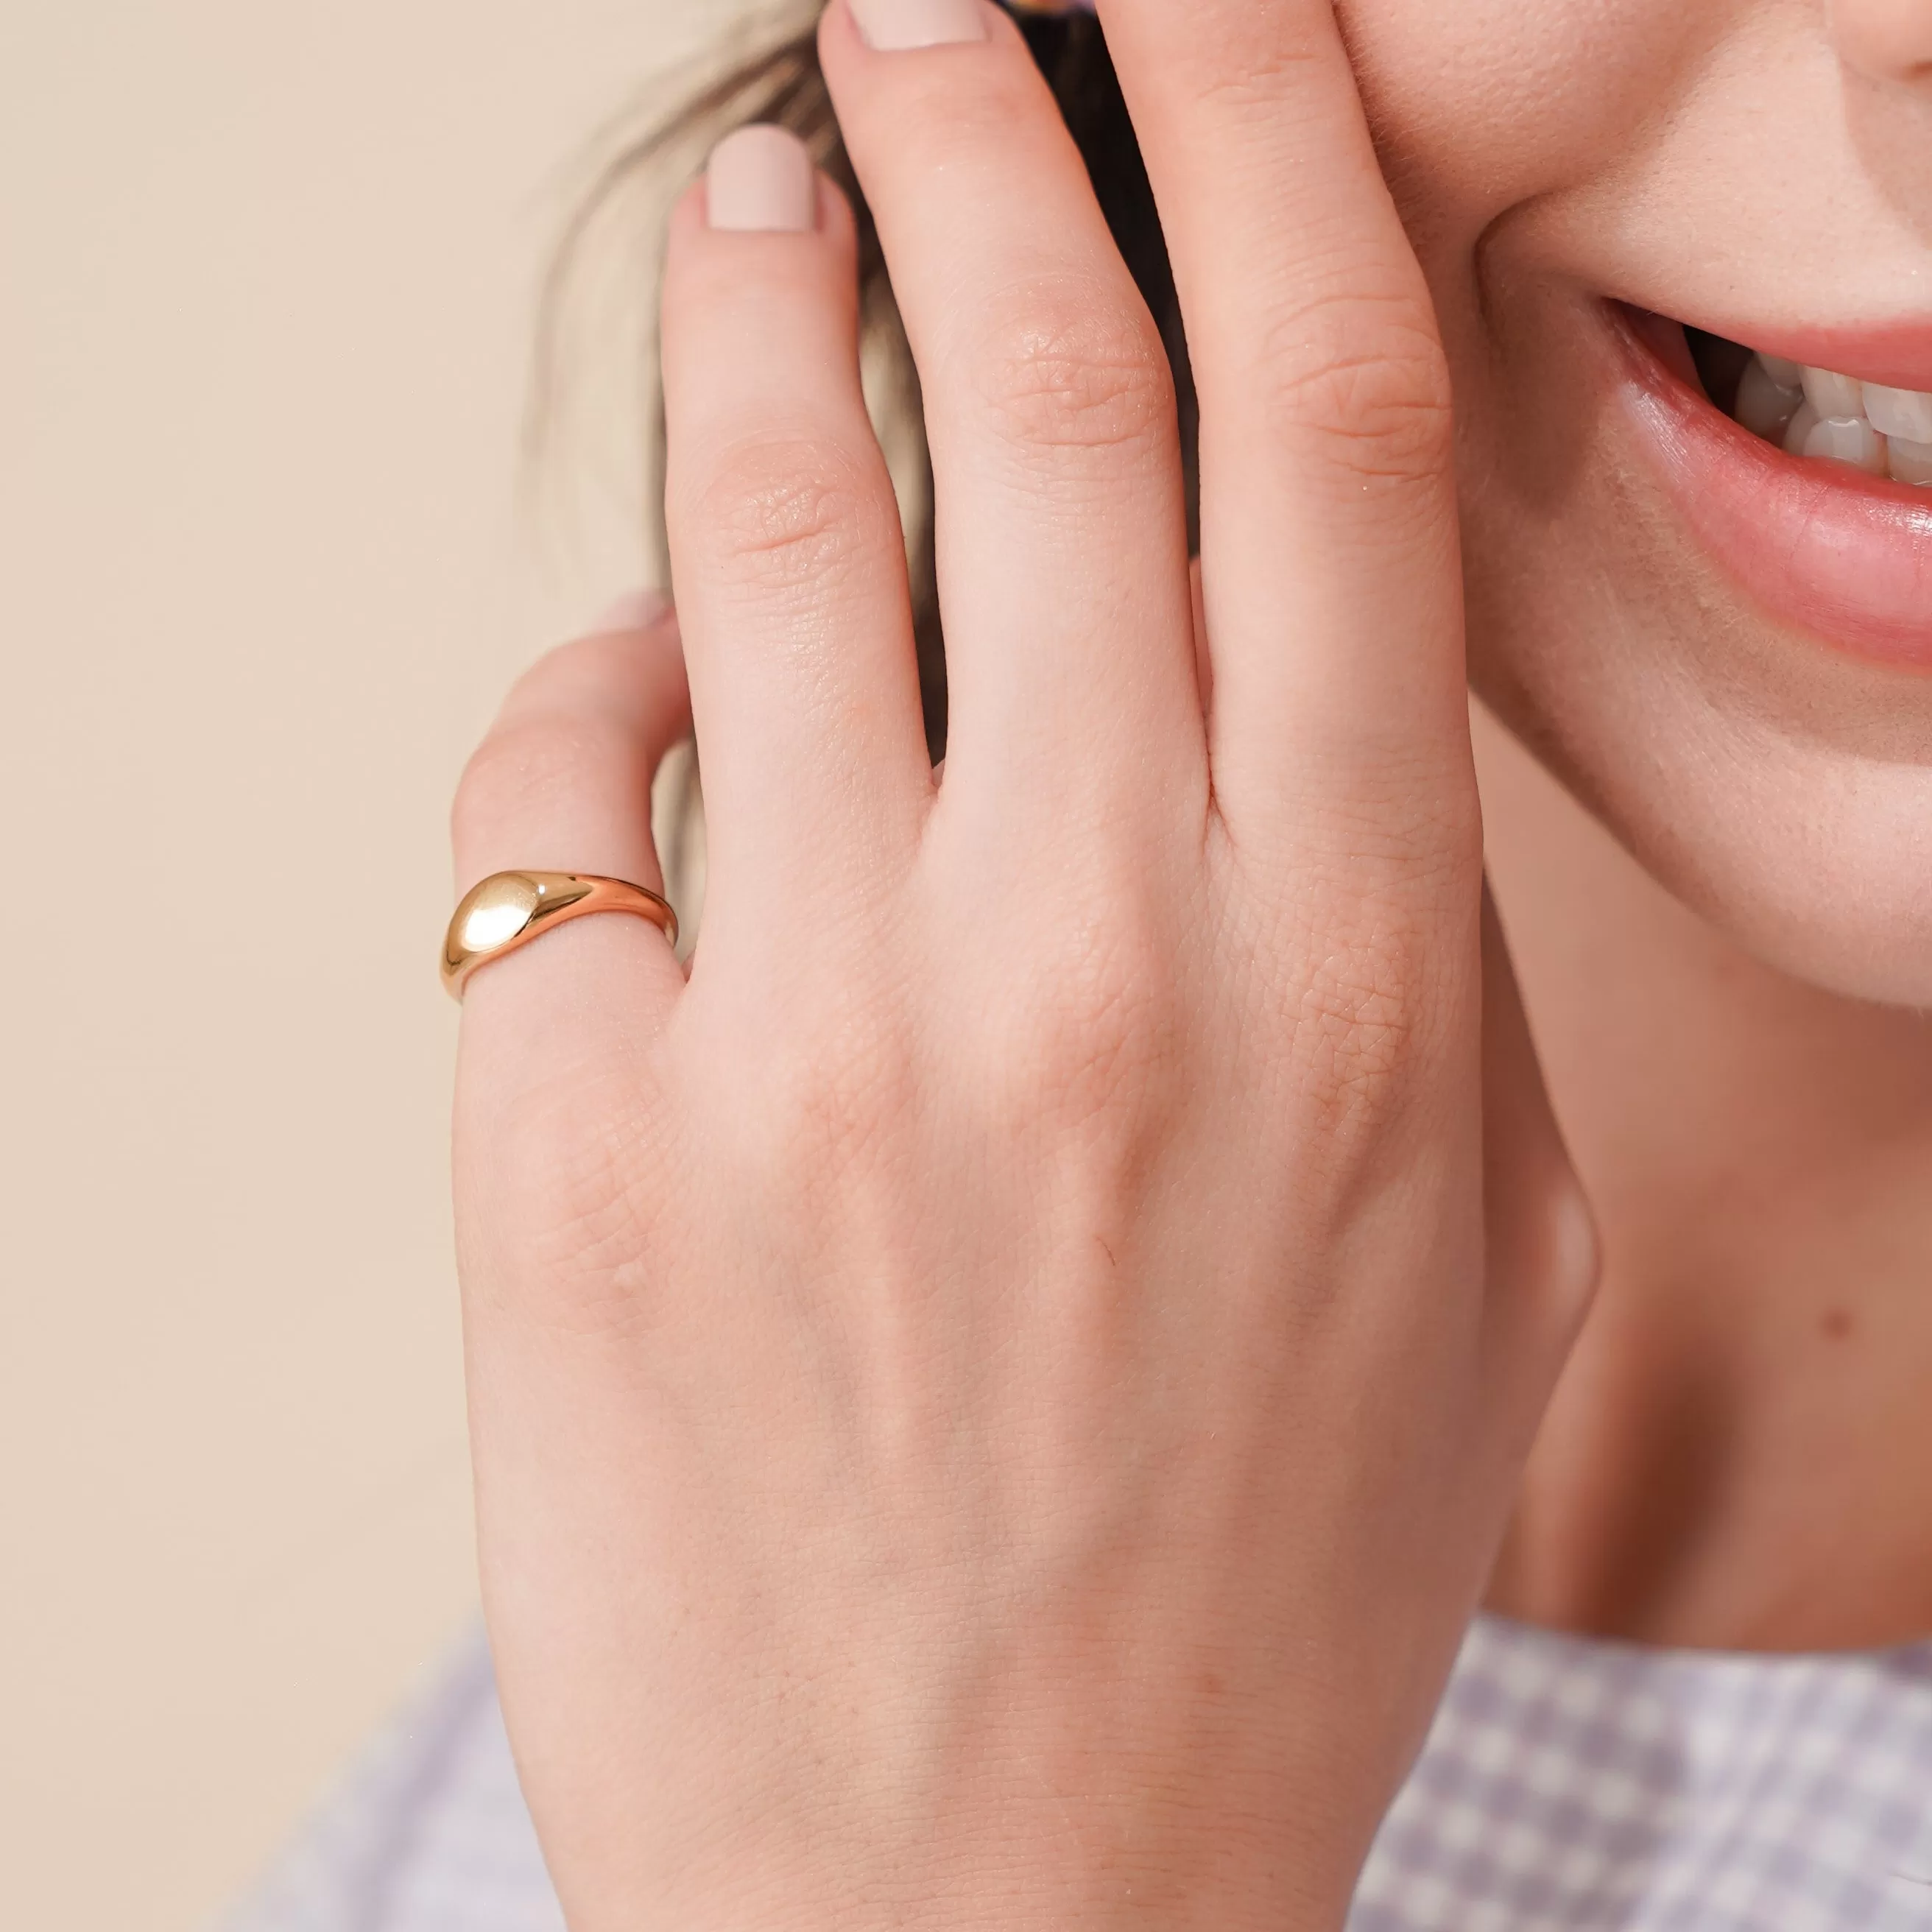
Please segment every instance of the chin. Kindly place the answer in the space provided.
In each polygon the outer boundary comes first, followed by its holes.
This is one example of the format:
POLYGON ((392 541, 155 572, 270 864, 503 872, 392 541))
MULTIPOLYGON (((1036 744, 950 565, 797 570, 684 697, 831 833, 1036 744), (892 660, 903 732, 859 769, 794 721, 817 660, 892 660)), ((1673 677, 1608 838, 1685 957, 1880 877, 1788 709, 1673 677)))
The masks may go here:
POLYGON ((1932 320, 1881 314, 1804 330, 1728 313, 1672 314, 1647 292, 1503 274, 1484 302, 1444 317, 1461 406, 1460 453, 1474 684, 1484 700, 1667 890, 1768 964, 1838 994, 1894 1005, 1932 1007, 1932 320))

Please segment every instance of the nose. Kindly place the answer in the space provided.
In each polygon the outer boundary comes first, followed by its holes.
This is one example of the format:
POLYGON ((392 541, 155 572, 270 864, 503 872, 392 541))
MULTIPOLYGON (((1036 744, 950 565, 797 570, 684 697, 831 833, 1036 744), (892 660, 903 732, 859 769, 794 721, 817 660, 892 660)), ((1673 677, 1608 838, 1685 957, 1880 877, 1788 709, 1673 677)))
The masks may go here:
POLYGON ((1932 97, 1932 0, 1831 0, 1832 25, 1840 57, 1846 65, 1875 80, 1909 86, 1932 97))

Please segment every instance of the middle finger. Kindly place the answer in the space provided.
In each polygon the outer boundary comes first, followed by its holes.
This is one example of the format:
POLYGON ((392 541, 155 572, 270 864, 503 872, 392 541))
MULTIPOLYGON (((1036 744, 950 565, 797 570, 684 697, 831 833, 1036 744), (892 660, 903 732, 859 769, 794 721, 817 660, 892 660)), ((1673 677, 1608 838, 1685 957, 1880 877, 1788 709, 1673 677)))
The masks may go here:
POLYGON ((946 790, 985 786, 1064 817, 1172 810, 1178 794, 1205 808, 1205 740, 1195 664, 1184 492, 1172 378, 1159 334, 1107 229, 1076 148, 1018 32, 986 0, 836 0, 821 26, 822 61, 853 164, 875 216, 920 377, 934 469, 939 582, 947 638, 950 724, 946 790))

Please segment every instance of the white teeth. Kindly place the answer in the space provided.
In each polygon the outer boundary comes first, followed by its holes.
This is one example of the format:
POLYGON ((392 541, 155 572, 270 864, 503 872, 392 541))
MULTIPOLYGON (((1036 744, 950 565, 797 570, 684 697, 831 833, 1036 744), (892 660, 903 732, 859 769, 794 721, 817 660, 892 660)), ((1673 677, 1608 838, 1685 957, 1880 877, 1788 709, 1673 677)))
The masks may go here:
POLYGON ((1748 363, 1740 382, 1732 413, 1743 428, 1797 456, 1845 464, 1869 475, 1932 488, 1932 393, 1891 388, 1758 353, 1748 363))
POLYGON ((1768 440, 1780 440, 1804 399, 1797 386, 1780 386, 1762 359, 1755 358, 1748 366, 1741 380, 1735 408, 1736 420, 1754 434, 1768 440))
POLYGON ((1864 412, 1863 386, 1856 380, 1827 370, 1808 367, 1802 370, 1802 385, 1806 398, 1822 418, 1846 420, 1862 416, 1864 412))
POLYGON ((1796 452, 1807 458, 1840 462, 1878 477, 1888 475, 1888 450, 1886 440, 1862 417, 1850 418, 1820 418, 1807 428, 1796 452))
POLYGON ((1891 438, 1888 446, 1890 473, 1894 481, 1932 488, 1932 440, 1921 441, 1891 438))
POLYGON ((1862 385, 1864 413, 1875 428, 1886 436, 1921 442, 1932 442, 1932 394, 1868 383, 1862 385))

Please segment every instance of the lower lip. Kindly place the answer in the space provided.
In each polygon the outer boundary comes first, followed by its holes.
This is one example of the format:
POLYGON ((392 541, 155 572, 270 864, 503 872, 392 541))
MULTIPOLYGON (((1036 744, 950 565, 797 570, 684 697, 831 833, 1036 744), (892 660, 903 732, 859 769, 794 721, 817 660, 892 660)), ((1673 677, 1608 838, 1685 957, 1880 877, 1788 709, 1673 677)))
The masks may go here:
POLYGON ((1808 632, 1838 649, 1898 669, 1932 673, 1932 502, 1912 486, 1870 478, 1847 466, 1792 458, 1727 418, 1680 374, 1672 324, 1613 307, 1611 314, 1628 374, 1624 395, 1655 452, 1671 496, 1702 544, 1739 587, 1774 619, 1808 632))

